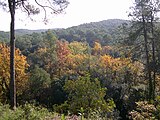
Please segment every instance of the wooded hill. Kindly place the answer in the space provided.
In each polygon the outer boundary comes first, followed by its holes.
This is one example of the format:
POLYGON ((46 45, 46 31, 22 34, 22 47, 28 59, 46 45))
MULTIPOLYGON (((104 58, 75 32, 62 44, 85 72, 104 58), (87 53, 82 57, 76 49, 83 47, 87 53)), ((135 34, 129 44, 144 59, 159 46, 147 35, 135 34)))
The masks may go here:
MULTIPOLYGON (((75 41, 79 41, 83 42, 85 41, 89 43, 91 45, 93 45, 94 41, 98 41, 103 45, 112 44, 116 42, 119 38, 120 30, 119 32, 118 27, 122 26, 124 24, 129 24, 129 21, 125 20, 117 19, 111 19, 107 20, 104 20, 99 22, 95 22, 87 23, 76 26, 70 27, 66 29, 51 29, 57 37, 59 39, 64 39, 68 41, 69 42, 75 41)), ((18 29, 17 28, 16 33, 17 36, 30 35, 34 33, 38 33, 40 34, 48 30, 46 29, 32 30, 22 29, 18 29)), ((9 32, 6 32, 0 31, 0 41, 8 42, 9 38, 9 32)))

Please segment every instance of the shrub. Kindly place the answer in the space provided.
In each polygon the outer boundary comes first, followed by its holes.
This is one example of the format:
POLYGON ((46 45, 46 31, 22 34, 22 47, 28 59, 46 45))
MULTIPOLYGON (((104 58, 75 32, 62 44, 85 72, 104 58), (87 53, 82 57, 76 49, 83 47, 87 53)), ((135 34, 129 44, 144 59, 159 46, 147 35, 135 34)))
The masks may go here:
POLYGON ((88 115, 89 113, 98 109, 102 110, 104 113, 111 112, 112 112, 115 106, 114 101, 112 100, 105 101, 104 97, 106 93, 106 89, 101 87, 100 82, 98 79, 92 79, 91 80, 90 75, 86 74, 85 76, 80 77, 76 80, 70 80, 66 81, 64 88, 65 90, 68 94, 68 98, 67 102, 69 105, 69 112, 71 112, 73 114, 78 114, 79 111, 82 107, 84 110, 85 115, 88 115))
POLYGON ((149 103, 146 101, 142 101, 140 102, 136 102, 136 106, 137 105, 135 110, 133 110, 129 113, 130 117, 130 119, 137 120, 141 120, 146 119, 150 120, 155 119, 155 117, 156 109, 154 105, 149 103))
POLYGON ((41 107, 37 107, 31 104, 27 104, 29 103, 25 104, 26 105, 22 106, 17 107, 17 109, 15 111, 11 110, 9 105, 4 105, 0 104, 0 120, 50 120, 54 118, 55 114, 51 112, 50 112, 45 108, 41 107))

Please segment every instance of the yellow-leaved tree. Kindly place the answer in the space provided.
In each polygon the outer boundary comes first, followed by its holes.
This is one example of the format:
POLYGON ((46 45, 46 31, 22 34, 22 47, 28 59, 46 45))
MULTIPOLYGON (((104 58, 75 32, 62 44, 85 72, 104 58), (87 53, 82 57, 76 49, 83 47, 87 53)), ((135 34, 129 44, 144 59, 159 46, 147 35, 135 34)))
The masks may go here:
POLYGON ((95 55, 100 55, 102 50, 101 44, 97 42, 96 43, 95 41, 94 46, 92 50, 92 54, 95 55))
MULTIPOLYGON (((3 102, 5 101, 3 100, 8 100, 9 98, 9 89, 10 73, 10 50, 9 46, 5 45, 7 44, 1 44, 0 42, 0 101, 3 102)), ((26 73, 26 69, 30 66, 27 64, 26 57, 23 55, 22 55, 20 50, 18 49, 16 49, 15 52, 15 69, 16 67, 15 71, 16 83, 17 95, 23 94, 22 93, 26 88, 28 86, 26 86, 28 79, 28 74, 26 73)))

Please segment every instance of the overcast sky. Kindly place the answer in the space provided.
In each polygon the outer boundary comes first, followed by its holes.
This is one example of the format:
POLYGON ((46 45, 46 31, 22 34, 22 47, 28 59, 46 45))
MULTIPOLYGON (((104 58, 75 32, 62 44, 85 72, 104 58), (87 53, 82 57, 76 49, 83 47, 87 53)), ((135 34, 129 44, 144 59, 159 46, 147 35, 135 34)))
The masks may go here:
MULTIPOLYGON (((16 13, 16 25, 15 23, 16 29, 42 29, 61 28, 65 28, 69 27, 74 26, 85 23, 94 22, 110 19, 116 19, 114 18, 121 19, 128 19, 128 15, 129 7, 132 6, 134 0, 69 0, 70 3, 64 14, 58 15, 52 16, 54 17, 49 17, 49 23, 46 25, 38 20, 36 19, 36 22, 34 22, 29 19, 23 14, 20 12, 16 13)), ((4 11, 0 10, 0 30, 7 31, 9 30, 10 21, 10 17, 9 14, 5 13, 4 11)), ((36 18, 43 18, 41 17, 43 16, 41 13, 38 17, 37 15, 36 18)))

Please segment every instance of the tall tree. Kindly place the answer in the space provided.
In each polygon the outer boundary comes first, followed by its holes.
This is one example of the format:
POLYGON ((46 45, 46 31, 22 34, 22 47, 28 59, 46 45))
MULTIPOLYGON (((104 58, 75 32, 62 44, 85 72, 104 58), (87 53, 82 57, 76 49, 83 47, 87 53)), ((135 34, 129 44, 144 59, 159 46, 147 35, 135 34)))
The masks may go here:
POLYGON ((15 43, 15 11, 16 9, 20 9, 28 14, 28 16, 33 15, 40 13, 40 9, 43 9, 44 13, 44 22, 46 23, 48 21, 47 18, 47 10, 51 10, 51 13, 55 14, 59 14, 60 13, 67 7, 68 3, 68 1, 66 0, 47 0, 43 1, 39 0, 34 0, 35 3, 34 3, 29 0, 7 0, 9 1, 3 0, 5 1, 0 1, 0 5, 4 8, 9 8, 10 16, 11 16, 10 33, 10 78, 11 76, 10 83, 10 92, 11 106, 14 110, 16 107, 16 94, 15 77, 15 43))
MULTIPOLYGON (((10 73, 10 65, 9 67, 10 61, 10 52, 9 54, 10 49, 9 46, 8 46, 4 44, 0 44, 0 69, 1 67, 0 72, 0 98, 2 98, 2 100, 8 101, 9 99, 9 95, 10 87, 9 89, 10 73)), ((29 66, 26 60, 26 57, 23 55, 22 55, 20 50, 18 49, 16 49, 15 52, 15 75, 16 81, 15 81, 17 85, 17 95, 21 95, 26 88, 26 84, 28 83, 28 73, 27 75, 26 70, 29 66)))
POLYGON ((149 100, 154 99, 155 95, 155 86, 156 70, 155 63, 156 65, 155 50, 155 46, 154 29, 155 23, 157 19, 156 16, 159 11, 160 0, 135 0, 135 6, 133 7, 133 11, 130 15, 134 18, 133 21, 134 21, 133 28, 135 28, 135 24, 138 29, 137 29, 135 33, 137 33, 136 37, 141 36, 142 34, 143 38, 144 48, 146 60, 146 74, 148 81, 148 87, 149 89, 148 94, 148 98, 149 100), (138 27, 137 26, 138 24, 138 27))

